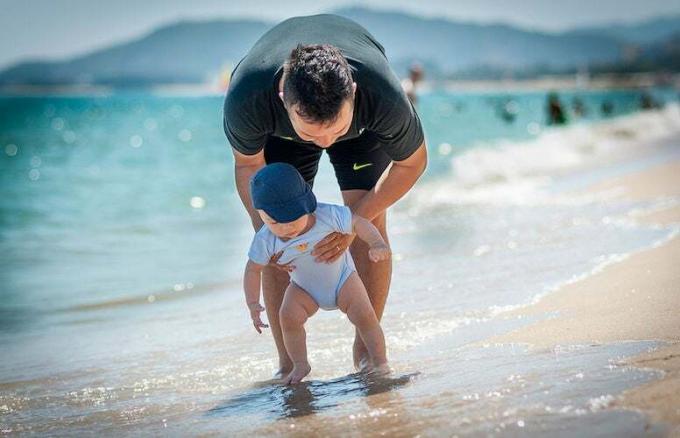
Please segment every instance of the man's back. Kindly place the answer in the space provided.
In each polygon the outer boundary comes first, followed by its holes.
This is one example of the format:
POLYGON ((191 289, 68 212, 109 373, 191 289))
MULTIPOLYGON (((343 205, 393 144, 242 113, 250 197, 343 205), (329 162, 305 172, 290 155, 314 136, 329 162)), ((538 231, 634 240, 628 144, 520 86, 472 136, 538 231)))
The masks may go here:
POLYGON ((359 64, 365 65, 370 68, 372 64, 387 64, 384 49, 366 29, 353 21, 336 15, 324 14, 311 16, 290 18, 275 26, 263 35, 239 63, 233 71, 229 90, 241 92, 243 88, 250 89, 250 82, 256 82, 261 86, 264 82, 273 81, 275 76, 280 77, 283 65, 293 49, 299 44, 305 45, 312 44, 329 44, 339 48, 354 68, 359 64))
POLYGON ((261 150, 269 135, 302 143, 312 143, 299 137, 289 120, 289 116, 279 97, 279 82, 283 73, 283 66, 293 49, 300 44, 327 44, 337 47, 346 58, 357 86, 354 114, 349 131, 336 141, 348 140, 359 137, 364 130, 375 132, 388 154, 395 160, 405 159, 422 143, 423 138, 419 120, 403 91, 399 80, 389 66, 384 49, 366 29, 351 20, 335 15, 324 14, 305 17, 294 17, 279 24, 263 35, 235 68, 225 101, 224 114, 224 129, 232 147, 243 154, 252 155, 261 150))

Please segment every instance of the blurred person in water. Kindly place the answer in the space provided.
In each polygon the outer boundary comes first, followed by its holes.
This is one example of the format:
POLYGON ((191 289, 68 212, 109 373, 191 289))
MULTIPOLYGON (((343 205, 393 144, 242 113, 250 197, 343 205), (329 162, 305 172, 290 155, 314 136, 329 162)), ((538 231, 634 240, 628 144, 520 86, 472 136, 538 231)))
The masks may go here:
POLYGON ((552 92, 548 94, 546 112, 547 110, 548 124, 551 125, 564 125, 568 122, 561 102, 557 93, 556 92, 552 92))
MULTIPOLYGON (((265 165, 278 162, 289 163, 299 171, 305 181, 312 187, 322 152, 328 153, 345 204, 355 214, 371 221, 387 243, 387 209, 408 192, 425 170, 427 157, 424 135, 419 117, 389 65, 383 48, 367 30, 351 20, 334 15, 326 14, 289 19, 275 26, 261 37, 234 69, 224 105, 223 125, 235 159, 235 177, 237 190, 256 232, 263 226, 263 220, 252 203, 249 191, 249 179, 265 165)), ((371 263, 367 244, 354 238, 354 233, 331 232, 314 246, 312 253, 317 263, 334 263, 349 248, 378 320, 382 317, 388 294, 392 271, 391 259, 371 263)), ((270 263, 262 269, 262 283, 265 308, 279 358, 278 377, 290 375, 294 365, 284 343, 279 314, 290 280, 289 273, 278 265, 270 263)), ((357 332, 353 349, 354 366, 359 369, 369 364, 369 354, 364 342, 357 332)))
POLYGON ((416 94, 418 83, 422 81, 424 75, 424 71, 421 65, 416 63, 412 65, 409 69, 409 73, 408 77, 404 79, 401 83, 404 90, 409 99, 413 104, 417 104, 417 94, 416 94))

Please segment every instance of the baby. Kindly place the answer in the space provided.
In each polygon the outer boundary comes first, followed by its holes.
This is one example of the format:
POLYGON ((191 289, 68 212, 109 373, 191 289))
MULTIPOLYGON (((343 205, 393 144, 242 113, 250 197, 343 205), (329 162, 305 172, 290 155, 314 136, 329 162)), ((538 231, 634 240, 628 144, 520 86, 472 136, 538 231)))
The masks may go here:
POLYGON ((280 311, 280 322, 286 349, 294 365, 293 370, 283 378, 283 384, 296 384, 312 371, 307 356, 304 322, 320 308, 326 310, 341 309, 355 326, 368 351, 370 358, 369 370, 387 370, 387 363, 384 336, 366 290, 356 271, 352 257, 347 251, 333 263, 317 263, 311 253, 316 243, 332 232, 353 233, 370 245, 369 258, 373 263, 390 258, 390 250, 377 229, 366 219, 353 214, 347 206, 318 203, 310 187, 294 167, 285 163, 274 163, 264 167, 253 176, 250 182, 251 199, 265 225, 256 233, 250 248, 244 275, 244 287, 246 300, 255 329, 260 333, 264 325, 259 314, 264 310, 259 301, 262 268, 274 259, 278 263, 292 267, 291 280, 285 292, 280 311))

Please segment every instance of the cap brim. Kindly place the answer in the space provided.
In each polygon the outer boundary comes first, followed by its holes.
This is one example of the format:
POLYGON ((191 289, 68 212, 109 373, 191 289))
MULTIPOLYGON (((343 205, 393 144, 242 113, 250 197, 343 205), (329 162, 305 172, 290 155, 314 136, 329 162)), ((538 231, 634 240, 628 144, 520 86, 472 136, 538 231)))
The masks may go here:
POLYGON ((276 208, 272 208, 264 209, 267 214, 279 223, 286 223, 294 221, 306 214, 313 213, 317 207, 317 202, 313 192, 310 190, 304 194, 299 201, 280 205, 276 208))

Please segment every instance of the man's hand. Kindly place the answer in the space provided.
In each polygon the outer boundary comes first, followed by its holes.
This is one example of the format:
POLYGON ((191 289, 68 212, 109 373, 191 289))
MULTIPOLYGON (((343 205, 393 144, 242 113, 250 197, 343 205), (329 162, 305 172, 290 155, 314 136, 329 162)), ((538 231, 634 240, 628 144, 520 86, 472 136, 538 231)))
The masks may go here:
POLYGON ((315 261, 318 262, 331 263, 337 260, 350 246, 356 235, 354 233, 346 234, 334 232, 325 237, 315 245, 311 255, 315 256, 315 261))
POLYGON ((289 273, 293 271, 295 268, 291 261, 285 264, 278 264, 278 261, 282 255, 284 251, 280 251, 272 256, 267 266, 271 266, 279 270, 284 271, 289 273))
POLYGON ((377 262, 387 260, 391 257, 391 251, 388 245, 387 246, 384 242, 380 242, 373 245, 369 248, 369 259, 373 262, 377 262))
POLYGON ((252 303, 248 304, 252 321, 255 329, 258 333, 262 333, 261 328, 268 328, 269 326, 263 323, 260 316, 260 313, 265 310, 263 306, 262 307, 259 302, 257 303, 252 303))

